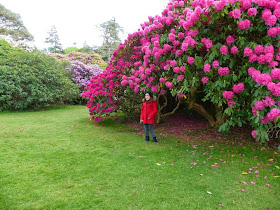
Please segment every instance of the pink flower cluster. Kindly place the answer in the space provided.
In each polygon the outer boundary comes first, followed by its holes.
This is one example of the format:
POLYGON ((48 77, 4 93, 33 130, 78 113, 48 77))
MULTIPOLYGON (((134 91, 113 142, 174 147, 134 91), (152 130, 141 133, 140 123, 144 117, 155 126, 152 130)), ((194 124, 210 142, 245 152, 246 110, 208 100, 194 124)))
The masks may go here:
POLYGON ((224 45, 222 45, 220 49, 220 53, 224 55, 227 55, 228 51, 228 47, 224 45))
POLYGON ((211 65, 207 63, 207 64, 204 65, 204 72, 206 73, 211 71, 211 65))
POLYGON ((238 23, 238 27, 240 30, 244 30, 248 29, 251 25, 251 24, 250 20, 246 19, 247 20, 241 21, 238 23))
POLYGON ((233 88, 232 88, 234 93, 240 93, 244 91, 244 84, 243 83, 239 83, 239 84, 233 86, 233 88))
POLYGON ((228 106, 230 106, 230 108, 233 104, 237 103, 233 100, 234 94, 232 91, 224 91, 222 95, 223 95, 223 98, 225 98, 227 102, 228 106))
MULTIPOLYGON (((274 60, 274 47, 269 45, 270 46, 263 47, 262 45, 258 45, 254 48, 254 52, 250 47, 246 47, 244 50, 244 56, 248 56, 249 58, 249 62, 252 63, 257 62, 260 64, 269 64, 268 67, 271 68, 272 68, 278 65, 278 62, 274 60)), ((276 55, 275 59, 279 58, 276 55)), ((280 56, 279 57, 280 59, 280 56)))
POLYGON ((221 76, 227 76, 229 73, 229 68, 227 67, 220 67, 218 70, 218 74, 221 76))
POLYGON ((209 78, 207 77, 203 77, 202 80, 203 84, 206 84, 209 80, 209 78))

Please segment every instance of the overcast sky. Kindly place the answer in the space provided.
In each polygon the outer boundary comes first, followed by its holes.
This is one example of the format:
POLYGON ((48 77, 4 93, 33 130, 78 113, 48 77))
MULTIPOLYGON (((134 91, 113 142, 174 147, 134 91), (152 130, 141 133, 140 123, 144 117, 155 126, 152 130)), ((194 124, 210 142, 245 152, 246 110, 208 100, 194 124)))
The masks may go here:
POLYGON ((113 17, 115 17, 117 22, 124 28, 125 33, 122 37, 123 41, 127 36, 127 34, 137 31, 141 24, 148 20, 148 16, 154 16, 161 13, 169 1, 170 0, 0 0, 0 4, 4 5, 8 9, 15 13, 20 14, 24 24, 32 35, 35 37, 35 45, 41 49, 46 47, 45 40, 52 25, 56 26, 63 48, 72 46, 75 41, 78 47, 82 47, 83 43, 86 41, 90 46, 95 45, 100 46, 102 43, 102 38, 100 37, 100 33, 96 26, 111 19, 113 17))

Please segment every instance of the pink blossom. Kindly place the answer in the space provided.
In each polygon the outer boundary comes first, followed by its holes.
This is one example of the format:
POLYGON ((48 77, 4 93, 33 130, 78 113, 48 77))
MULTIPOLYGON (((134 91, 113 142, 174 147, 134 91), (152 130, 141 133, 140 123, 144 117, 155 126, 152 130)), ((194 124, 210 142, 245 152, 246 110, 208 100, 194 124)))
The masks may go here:
POLYGON ((279 63, 276 61, 271 61, 271 62, 268 66, 269 68, 273 68, 277 66, 278 66, 279 63))
POLYGON ((171 46, 167 44, 164 44, 163 49, 165 52, 169 52, 171 50, 171 46))
POLYGON ((266 23, 272 15, 272 13, 270 9, 265 9, 262 13, 262 18, 266 23))
POLYGON ((235 46, 233 46, 230 51, 231 51, 232 54, 234 54, 238 53, 238 48, 235 46))
POLYGON ((271 53, 267 53, 263 56, 265 56, 266 63, 271 63, 273 59, 273 54, 271 53))
POLYGON ((267 117, 269 121, 273 121, 278 117, 280 116, 280 109, 274 108, 267 114, 267 117))
POLYGON ((254 52, 258 55, 262 54, 264 51, 264 49, 262 45, 258 45, 254 48, 254 52))
POLYGON ((249 16, 256 16, 257 13, 257 9, 255 8, 250 8, 247 13, 249 16))
POLYGON ((265 64, 267 59, 266 59, 265 55, 261 54, 263 55, 260 55, 257 59, 258 63, 261 64, 265 64))
POLYGON ((181 50, 183 51, 187 51, 188 49, 188 44, 183 42, 183 44, 181 46, 181 50))
POLYGON ((241 13, 240 9, 235 9, 230 13, 233 18, 235 19, 239 19, 241 17, 241 13))
POLYGON ((177 50, 176 53, 177 58, 178 57, 183 54, 183 51, 181 50, 177 50))
POLYGON ((180 7, 183 7, 184 5, 184 1, 180 1, 179 4, 180 7))
POLYGON ((272 81, 271 75, 269 73, 266 73, 258 75, 256 79, 254 80, 256 81, 258 85, 266 85, 270 82, 272 81))
POLYGON ((237 84, 239 85, 234 85, 233 88, 233 92, 236 93, 240 93, 244 91, 244 84, 242 83, 237 84))
POLYGON ((265 24, 271 27, 275 25, 278 19, 275 15, 271 15, 269 19, 266 21, 265 20, 265 24))
POLYGON ((223 98, 231 100, 232 98, 233 100, 234 95, 235 94, 231 91, 224 91, 223 94, 223 98))
POLYGON ((256 62, 258 60, 258 56, 255 54, 253 54, 249 56, 249 62, 252 63, 256 62))
POLYGON ((266 46, 264 50, 265 55, 266 53, 270 53, 274 54, 274 47, 272 46, 266 46))
POLYGON ((203 77, 202 80, 203 84, 206 84, 209 80, 209 78, 207 77, 203 77))
POLYGON ((213 44, 211 40, 204 38, 203 39, 202 37, 201 42, 204 43, 205 47, 208 49, 210 49, 211 48, 213 44))
POLYGON ((276 80, 280 80, 280 69, 278 68, 276 68, 271 71, 271 75, 272 79, 276 80))
POLYGON ((168 36, 169 38, 170 43, 171 42, 175 41, 175 34, 174 33, 170 33, 168 36))
POLYGON ((187 62, 192 65, 195 61, 196 60, 192 57, 188 57, 187 62))
POLYGON ((267 187, 273 187, 269 184, 266 184, 267 187))
POLYGON ((165 79, 161 77, 159 80, 162 84, 163 83, 165 82, 165 79))
POLYGON ((275 15, 278 19, 280 16, 280 8, 278 8, 274 10, 273 15, 275 15))
POLYGON ((247 185, 249 184, 243 181, 244 186, 245 185, 247 185))
POLYGON ((239 21, 238 26, 240 30, 244 30, 248 29, 251 25, 251 24, 250 20, 246 19, 247 20, 241 21, 240 22, 239 21))
POLYGON ((262 101, 258 101, 256 102, 255 102, 254 106, 255 106, 257 110, 264 110, 265 106, 264 102, 262 101))
POLYGON ((175 67, 173 70, 174 73, 179 73, 180 72, 180 68, 179 67, 175 67))
POLYGON ((170 66, 175 67, 177 65, 177 61, 175 60, 171 60, 170 62, 170 66))
POLYGON ((205 64, 204 67, 204 72, 206 73, 211 71, 211 65, 209 64, 205 64))
POLYGON ((179 93, 178 96, 179 98, 183 98, 184 94, 183 93, 179 93))
POLYGON ((244 50, 244 56, 249 56, 253 55, 253 50, 248 47, 247 46, 244 50))
POLYGON ((180 32, 179 34, 178 32, 178 38, 180 39, 184 39, 185 37, 184 33, 180 32))
POLYGON ((265 106, 270 107, 274 105, 275 104, 275 100, 270 97, 271 96, 266 96, 265 100, 261 100, 264 102, 265 106))
POLYGON ((253 130, 251 134, 253 138, 257 138, 256 134, 257 132, 257 130, 253 130))
POLYGON ((220 49, 220 53, 224 55, 226 55, 228 52, 228 48, 226 47, 228 46, 222 45, 220 49))
POLYGON ((127 80, 123 80, 121 83, 122 86, 124 86, 128 84, 128 81, 127 80))
POLYGON ((235 42, 235 40, 233 36, 229 35, 226 39, 227 44, 230 45, 235 42))
POLYGON ((267 35, 271 37, 274 37, 280 34, 280 27, 276 26, 278 27, 273 27, 268 30, 267 35))
POLYGON ((185 76, 184 78, 184 75, 179 75, 177 78, 178 81, 180 81, 184 80, 185 76))
POLYGON ((215 60, 215 62, 214 60, 212 64, 213 68, 216 68, 220 65, 218 60, 215 60))
POLYGON ((241 1, 242 3, 242 10, 246 10, 250 8, 251 6, 251 0, 243 0, 241 1))
POLYGON ((220 67, 218 70, 219 75, 221 76, 225 76, 229 74, 229 68, 227 67, 220 67))
POLYGON ((165 83, 166 87, 170 89, 174 86, 173 85, 172 83, 168 81, 168 82, 165 83))
POLYGON ((184 73, 186 71, 186 67, 184 66, 180 66, 180 71, 184 73))

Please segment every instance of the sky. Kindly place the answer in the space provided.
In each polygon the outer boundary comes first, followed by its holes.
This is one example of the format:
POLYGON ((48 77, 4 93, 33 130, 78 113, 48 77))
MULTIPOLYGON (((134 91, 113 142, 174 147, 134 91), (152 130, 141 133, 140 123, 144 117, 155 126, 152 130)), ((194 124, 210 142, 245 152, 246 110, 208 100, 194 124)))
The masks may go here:
POLYGON ((90 46, 102 46, 102 40, 100 32, 96 26, 115 17, 117 23, 124 28, 124 34, 120 36, 123 42, 126 39, 127 35, 137 31, 141 24, 148 20, 148 16, 160 15, 163 10, 169 1, 170 0, 0 0, 0 3, 12 12, 20 14, 22 20, 24 24, 35 39, 35 46, 40 49, 46 48, 48 44, 44 43, 52 26, 55 25, 63 48, 74 46, 75 42, 77 47, 82 47, 85 41, 90 46))

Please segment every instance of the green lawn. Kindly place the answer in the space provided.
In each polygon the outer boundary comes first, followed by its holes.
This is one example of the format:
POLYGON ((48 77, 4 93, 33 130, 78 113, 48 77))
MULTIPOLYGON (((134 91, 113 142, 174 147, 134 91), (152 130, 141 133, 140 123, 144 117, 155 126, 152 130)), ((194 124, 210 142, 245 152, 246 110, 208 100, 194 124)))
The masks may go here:
POLYGON ((82 106, 69 106, 45 111, 31 112, 0 112, 0 209, 164 209, 268 209, 280 209, 280 170, 279 155, 270 151, 261 151, 251 143, 244 146, 218 143, 183 142, 179 143, 171 137, 161 137, 159 144, 147 143, 143 141, 144 137, 139 135, 124 125, 116 124, 109 120, 98 125, 90 122, 87 108, 82 106), (248 172, 250 167, 253 173, 242 175, 242 172, 248 172))

